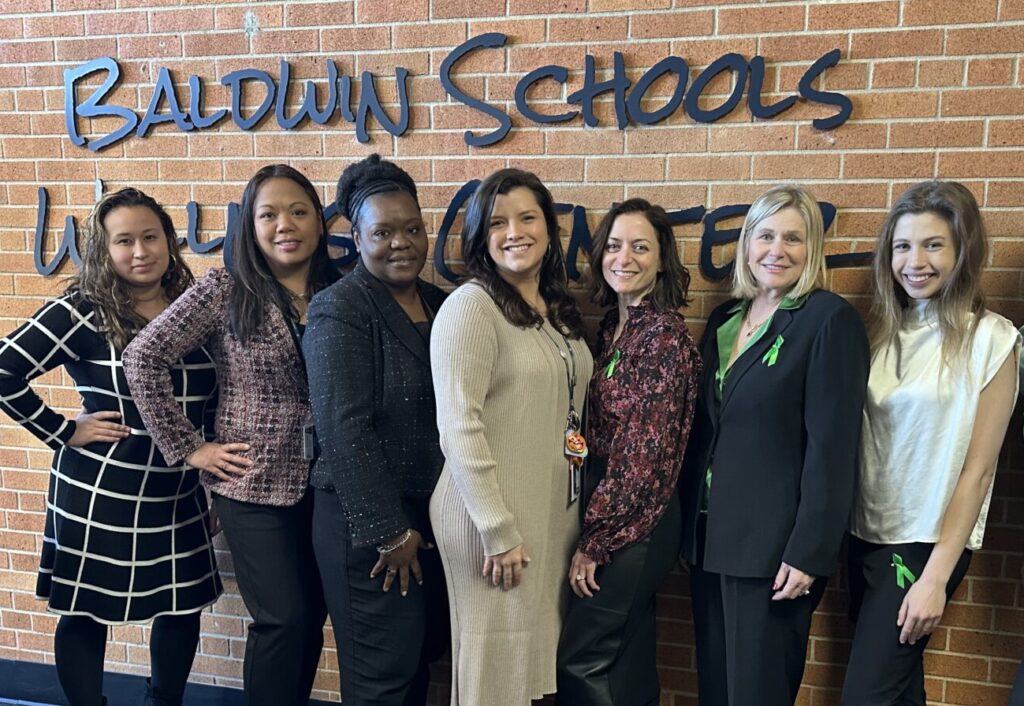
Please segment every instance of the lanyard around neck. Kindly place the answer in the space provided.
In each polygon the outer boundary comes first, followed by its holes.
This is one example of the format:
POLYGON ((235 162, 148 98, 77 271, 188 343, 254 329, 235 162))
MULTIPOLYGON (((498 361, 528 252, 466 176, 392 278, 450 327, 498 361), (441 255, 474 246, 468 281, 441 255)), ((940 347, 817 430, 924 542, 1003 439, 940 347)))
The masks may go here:
POLYGON ((556 329, 565 345, 564 351, 554 338, 542 325, 540 330, 543 332, 555 347, 562 361, 566 376, 567 388, 569 404, 569 414, 570 418, 576 415, 574 403, 574 395, 577 379, 575 354, 567 337, 561 331, 556 329))

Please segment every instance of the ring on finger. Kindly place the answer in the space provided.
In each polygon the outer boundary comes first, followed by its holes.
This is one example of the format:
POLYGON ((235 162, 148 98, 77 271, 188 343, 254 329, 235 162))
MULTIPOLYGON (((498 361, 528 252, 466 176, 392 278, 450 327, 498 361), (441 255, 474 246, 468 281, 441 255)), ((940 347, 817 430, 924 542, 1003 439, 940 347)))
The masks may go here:
POLYGON ((388 567, 386 570, 386 574, 389 575, 393 576, 393 575, 397 574, 397 570, 392 567, 388 567))
POLYGON ((801 594, 802 596, 806 596, 810 594, 810 589, 805 589, 801 594))
POLYGON ((579 582, 585 580, 585 576, 582 574, 577 574, 575 577, 575 581, 579 582))

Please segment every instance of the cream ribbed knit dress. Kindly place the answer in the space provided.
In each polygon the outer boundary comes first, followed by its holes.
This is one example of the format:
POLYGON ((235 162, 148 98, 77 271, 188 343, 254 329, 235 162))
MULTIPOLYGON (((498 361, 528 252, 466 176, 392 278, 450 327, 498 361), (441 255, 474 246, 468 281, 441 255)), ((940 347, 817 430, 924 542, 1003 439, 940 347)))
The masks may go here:
MULTIPOLYGON (((430 503, 430 515, 446 573, 452 620, 452 706, 528 706, 530 700, 555 691, 556 652, 567 591, 567 572, 579 530, 578 505, 568 506, 568 466, 563 454, 563 435, 568 402, 565 368, 552 340, 541 330, 518 328, 509 323, 482 287, 467 283, 446 299, 434 323, 431 336, 431 355, 441 446, 447 460, 430 503), (531 560, 520 586, 509 591, 493 587, 481 574, 484 556, 504 552, 523 542, 531 560)), ((582 413, 593 361, 584 341, 571 341, 576 360, 575 408, 582 413)), ((543 327, 564 351, 565 343, 547 321, 543 327)))

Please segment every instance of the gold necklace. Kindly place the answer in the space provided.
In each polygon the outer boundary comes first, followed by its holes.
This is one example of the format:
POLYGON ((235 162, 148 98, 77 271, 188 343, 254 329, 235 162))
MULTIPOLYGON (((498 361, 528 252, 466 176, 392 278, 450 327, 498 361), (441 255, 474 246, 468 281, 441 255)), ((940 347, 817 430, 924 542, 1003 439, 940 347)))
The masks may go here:
POLYGON ((759 322, 755 324, 750 322, 751 316, 750 316, 753 304, 751 302, 751 305, 748 309, 746 319, 747 321, 746 326, 748 327, 744 335, 747 338, 751 337, 753 333, 761 328, 764 324, 767 321, 771 318, 779 306, 775 305, 767 315, 759 322))

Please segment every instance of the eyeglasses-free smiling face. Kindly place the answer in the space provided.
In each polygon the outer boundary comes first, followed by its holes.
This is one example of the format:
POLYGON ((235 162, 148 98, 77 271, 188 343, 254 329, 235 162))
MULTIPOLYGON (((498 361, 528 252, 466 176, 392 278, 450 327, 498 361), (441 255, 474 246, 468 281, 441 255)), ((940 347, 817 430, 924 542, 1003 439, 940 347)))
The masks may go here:
POLYGON ((362 263, 371 274, 393 290, 402 290, 414 284, 425 264, 428 247, 427 235, 420 209, 415 199, 406 191, 396 191, 369 196, 360 208, 355 229, 357 233, 357 243, 362 263))
POLYGON ((892 248, 892 270, 894 279, 912 299, 927 300, 939 293, 953 272, 957 257, 950 227, 944 219, 932 212, 902 215, 894 226, 892 248))
POLYGON ((498 275, 510 283, 538 277, 550 240, 547 224, 542 210, 533 191, 526 187, 515 187, 506 194, 496 194, 490 219, 488 239, 488 252, 494 262, 498 275))
POLYGON ((260 186, 255 201, 254 215, 257 246, 264 256, 273 275, 279 279, 308 267, 322 235, 320 217, 310 198, 299 184, 287 178, 270 178, 260 186))
POLYGON ((108 235, 108 251, 114 272, 131 287, 144 289, 160 283, 170 264, 167 237, 157 214, 147 206, 121 206, 113 209, 103 218, 103 226, 108 235))
POLYGON ((643 213, 633 212, 619 215, 614 220, 607 239, 601 265, 604 278, 609 287, 618 294, 619 300, 629 306, 636 306, 654 286, 660 267, 660 249, 656 231, 643 213))
POLYGON ((747 264, 760 290, 784 296, 800 279, 808 258, 807 232, 802 216, 796 208, 788 207, 780 210, 757 223, 749 236, 747 264))

